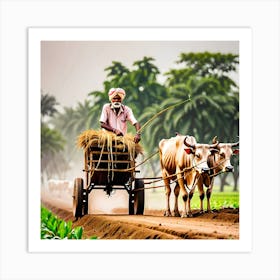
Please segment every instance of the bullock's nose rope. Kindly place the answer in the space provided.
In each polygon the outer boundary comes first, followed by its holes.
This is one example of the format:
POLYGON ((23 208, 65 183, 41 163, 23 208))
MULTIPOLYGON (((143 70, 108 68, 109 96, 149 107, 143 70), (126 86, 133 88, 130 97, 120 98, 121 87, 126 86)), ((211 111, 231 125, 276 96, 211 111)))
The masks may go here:
MULTIPOLYGON (((214 169, 220 166, 225 162, 231 158, 226 158, 218 164, 210 168, 210 169, 214 169)), ((221 172, 217 172, 216 174, 209 175, 210 178, 215 177, 218 175, 222 174, 223 173, 227 173, 224 171, 219 171, 221 172)))

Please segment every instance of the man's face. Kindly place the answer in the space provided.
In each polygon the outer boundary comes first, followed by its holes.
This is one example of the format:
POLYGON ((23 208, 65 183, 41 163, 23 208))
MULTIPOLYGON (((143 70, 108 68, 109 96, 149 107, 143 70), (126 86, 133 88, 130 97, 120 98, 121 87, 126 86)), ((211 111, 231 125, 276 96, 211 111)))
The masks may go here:
POLYGON ((117 95, 111 99, 111 101, 112 103, 117 102, 121 103, 121 97, 118 95, 117 95))
POLYGON ((118 95, 117 95, 111 99, 112 104, 115 109, 116 107, 116 109, 121 107, 121 97, 118 95))

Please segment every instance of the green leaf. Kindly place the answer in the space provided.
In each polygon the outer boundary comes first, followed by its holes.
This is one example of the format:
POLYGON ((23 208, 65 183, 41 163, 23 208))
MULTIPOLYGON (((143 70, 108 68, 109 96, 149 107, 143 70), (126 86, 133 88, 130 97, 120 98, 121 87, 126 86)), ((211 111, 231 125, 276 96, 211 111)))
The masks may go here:
POLYGON ((74 235, 75 239, 81 239, 82 237, 83 232, 83 228, 81 227, 76 227, 74 230, 74 235))
POLYGON ((99 238, 97 236, 93 236, 88 239, 93 240, 95 240, 99 238))

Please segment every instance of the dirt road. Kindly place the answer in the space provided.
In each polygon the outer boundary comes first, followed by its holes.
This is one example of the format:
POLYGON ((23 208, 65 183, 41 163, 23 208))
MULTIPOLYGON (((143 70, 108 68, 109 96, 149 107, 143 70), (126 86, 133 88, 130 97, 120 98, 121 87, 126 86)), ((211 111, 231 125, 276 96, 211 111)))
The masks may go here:
POLYGON ((51 197, 43 194, 42 199, 42 204, 60 218, 67 221, 69 220, 73 221, 73 226, 83 226, 84 230, 83 238, 88 238, 95 236, 101 239, 239 239, 239 211, 236 209, 224 209, 210 213, 200 214, 194 210, 194 217, 190 218, 167 217, 163 217, 163 210, 145 210, 144 215, 129 215, 125 214, 127 209, 116 208, 109 214, 88 214, 75 222, 72 213, 71 205, 60 199, 49 198, 51 197))

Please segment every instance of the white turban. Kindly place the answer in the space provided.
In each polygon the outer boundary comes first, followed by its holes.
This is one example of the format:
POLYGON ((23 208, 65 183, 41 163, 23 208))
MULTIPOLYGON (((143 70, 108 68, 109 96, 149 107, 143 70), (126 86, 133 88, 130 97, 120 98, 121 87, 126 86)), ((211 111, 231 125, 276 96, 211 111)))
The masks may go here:
POLYGON ((109 99, 111 102, 112 98, 113 98, 117 95, 120 96, 122 102, 123 100, 124 99, 126 94, 124 90, 121 88, 111 88, 108 93, 109 99))

